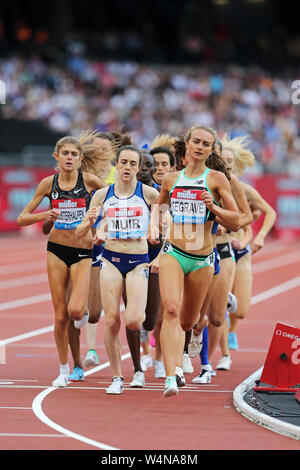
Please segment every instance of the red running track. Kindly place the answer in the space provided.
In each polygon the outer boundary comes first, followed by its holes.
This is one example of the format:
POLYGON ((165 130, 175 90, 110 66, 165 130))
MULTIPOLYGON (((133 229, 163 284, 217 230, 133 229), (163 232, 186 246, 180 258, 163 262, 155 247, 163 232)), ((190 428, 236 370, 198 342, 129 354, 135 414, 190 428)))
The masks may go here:
MULTIPOLYGON (((233 390, 244 380, 263 365, 276 323, 280 321, 297 327, 299 323, 300 241, 287 243, 276 241, 269 242, 260 253, 253 256, 254 283, 253 288, 253 303, 246 319, 239 322, 238 333, 240 349, 232 352, 233 365, 231 371, 219 371, 210 384, 195 385, 190 382, 199 371, 200 363, 198 358, 193 360, 194 374, 186 375, 187 386, 181 389, 178 396, 167 399, 163 396, 163 380, 155 379, 152 368, 146 372, 146 387, 142 389, 129 389, 128 384, 132 379, 132 365, 128 350, 123 323, 121 334, 125 390, 121 396, 106 395, 105 389, 111 381, 111 374, 103 342, 103 318, 99 321, 97 347, 100 354, 101 366, 89 371, 84 381, 72 384, 65 389, 52 389, 51 384, 58 371, 58 361, 53 334, 53 312, 46 275, 46 238, 36 235, 26 238, 19 235, 0 237, 0 313, 1 329, 0 338, 6 344, 0 348, 0 357, 6 364, 0 364, 0 450, 95 450, 99 449, 144 450, 299 450, 299 442, 291 438, 282 436, 255 424, 238 413, 233 404, 233 390), (282 285, 285 290, 280 293, 269 289, 282 285), (292 287, 286 282, 296 278, 296 287, 292 287)), ((82 357, 86 352, 85 336, 83 331, 81 337, 82 357)), ((213 365, 220 359, 220 350, 215 353, 213 365)), ((68 361, 72 367, 71 354, 68 361)))

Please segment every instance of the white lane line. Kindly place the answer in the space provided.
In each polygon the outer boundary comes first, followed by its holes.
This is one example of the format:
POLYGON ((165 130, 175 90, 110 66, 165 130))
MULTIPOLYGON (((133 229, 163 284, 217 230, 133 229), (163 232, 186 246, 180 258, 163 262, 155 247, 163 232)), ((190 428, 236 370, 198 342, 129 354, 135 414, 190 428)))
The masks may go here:
POLYGON ((35 330, 22 334, 12 337, 6 339, 0 340, 0 345, 4 346, 5 345, 19 341, 32 337, 36 336, 50 332, 54 330, 54 325, 51 325, 46 327, 35 330))
MULTIPOLYGON (((263 257, 263 256, 271 254, 274 252, 279 253, 285 250, 290 248, 291 244, 282 242, 281 240, 274 240, 267 242, 267 243, 264 247, 255 254, 255 258, 263 257)), ((298 243, 293 243, 292 246, 299 246, 298 243)))
MULTIPOLYGON (((32 408, 34 413, 42 422, 55 430, 80 441, 103 450, 121 450, 101 442, 95 441, 73 432, 59 425, 46 416, 42 408, 42 403, 45 397, 49 394, 58 389, 54 387, 50 387, 39 394, 35 398, 32 404, 32 408)), ((109 361, 92 369, 85 374, 86 376, 91 374, 97 371, 105 368, 109 366, 109 361)), ((121 360, 124 360, 130 357, 130 353, 127 353, 121 356, 121 360)))
POLYGON ((297 287, 300 286, 300 276, 298 276, 294 278, 279 285, 269 289, 261 293, 251 297, 251 305, 254 305, 261 302, 273 297, 281 294, 297 287))
POLYGON ((22 286, 35 284, 39 284, 43 283, 48 282, 48 278, 47 274, 42 274, 37 275, 11 279, 10 280, 0 281, 0 289, 7 289, 22 286))
POLYGON ((252 265, 252 274, 256 274, 270 270, 280 267, 289 265, 300 261, 300 251, 298 252, 291 253, 287 255, 283 255, 270 260, 268 260, 256 263, 252 265))
POLYGON ((21 272, 31 271, 38 270, 43 270, 44 273, 46 267, 44 263, 40 261, 36 261, 38 262, 28 262, 20 263, 12 265, 4 265, 0 266, 0 274, 11 274, 21 272))
POLYGON ((44 302, 51 301, 51 297, 50 293, 44 293, 46 294, 42 294, 34 296, 24 298, 12 301, 5 302, 0 304, 0 311, 21 307, 38 303, 42 303, 44 302))
POLYGON ((67 437, 67 436, 59 434, 34 434, 16 433, 0 433, 0 436, 5 437, 48 437, 46 438, 52 437, 59 438, 63 438, 67 437))
MULTIPOLYGON (((208 384, 198 384, 198 386, 189 384, 179 390, 183 392, 187 392, 191 391, 196 392, 222 393, 229 393, 234 391, 232 390, 211 390, 208 384), (200 390, 199 386, 203 387, 200 390)), ((125 383, 125 390, 130 392, 151 391, 156 391, 161 393, 165 387, 161 384, 156 384, 151 386, 147 384, 143 387, 130 387, 129 383, 125 383)), ((44 389, 45 392, 51 388, 57 390, 57 388, 47 386, 49 385, 40 386, 24 385, 25 386, 17 385, 8 385, 0 385, 0 389, 44 389)), ((67 390, 106 390, 107 386, 112 382, 108 382, 105 386, 78 386, 80 385, 74 386, 69 385, 64 389, 68 394, 67 390)), ((214 385, 214 387, 219 387, 219 385, 214 385)), ((8 407, 0 407, 1 408, 10 408, 8 407)), ((31 408, 22 408, 25 409, 33 409, 31 408)), ((68 432, 67 428, 65 431, 68 432)))
POLYGON ((32 407, 25 407, 9 406, 0 406, 0 409, 10 409, 25 410, 31 410, 32 412, 32 407))
MULTIPOLYGON (((38 382, 38 380, 34 379, 25 379, 27 380, 21 379, 5 379, 6 381, 19 382, 38 382)), ((2 380, 4 379, 0 379, 1 380, 2 380)))

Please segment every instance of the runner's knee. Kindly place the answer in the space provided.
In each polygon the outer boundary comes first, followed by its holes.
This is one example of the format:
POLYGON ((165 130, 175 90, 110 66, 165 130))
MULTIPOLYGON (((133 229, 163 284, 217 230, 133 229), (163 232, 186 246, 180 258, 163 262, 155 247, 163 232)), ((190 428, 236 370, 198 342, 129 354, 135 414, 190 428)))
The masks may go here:
POLYGON ((96 309, 89 309, 89 318, 88 322, 92 324, 98 323, 100 318, 101 312, 101 310, 100 309, 94 310, 96 309))
POLYGON ((81 320, 81 319, 86 311, 86 306, 85 304, 74 306, 69 304, 68 307, 68 313, 71 320, 77 321, 81 320))
POLYGON ((105 317, 105 328, 111 332, 111 333, 116 334, 119 332, 120 326, 121 324, 120 317, 106 312, 105 317))
POLYGON ((55 318, 55 328, 61 330, 66 330, 68 326, 68 317, 65 315, 60 315, 55 318))
POLYGON ((126 325, 129 330, 136 331, 140 329, 145 319, 145 312, 142 316, 140 313, 133 310, 129 311, 127 310, 125 313, 126 325))
POLYGON ((173 318, 178 318, 180 309, 180 305, 177 301, 171 300, 170 301, 166 301, 164 304, 164 318, 168 317, 173 318))

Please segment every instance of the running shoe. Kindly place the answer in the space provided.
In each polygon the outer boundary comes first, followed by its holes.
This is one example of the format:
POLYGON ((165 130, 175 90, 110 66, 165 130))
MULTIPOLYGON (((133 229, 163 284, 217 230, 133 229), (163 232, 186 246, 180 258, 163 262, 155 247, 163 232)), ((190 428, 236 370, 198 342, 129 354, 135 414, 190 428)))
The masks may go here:
POLYGON ((183 372, 186 373, 190 374, 194 372, 194 369, 192 365, 191 360, 188 354, 186 353, 184 353, 183 356, 183 372))
POLYGON ((228 333, 228 345, 229 349, 233 350, 237 350, 239 347, 239 346, 236 333, 232 331, 228 333))
POLYGON ((141 364, 142 371, 145 372, 148 368, 153 366, 153 360, 151 354, 147 354, 149 355, 143 355, 140 362, 141 364))
POLYGON ((164 378, 166 377, 166 373, 164 365, 162 361, 158 361, 154 360, 153 362, 154 372, 154 377, 157 378, 164 378))
POLYGON ((190 358, 194 358, 198 356, 201 351, 203 343, 203 330, 198 336, 194 334, 194 332, 192 329, 190 344, 189 342, 188 349, 188 354, 190 358))
POLYGON ((87 311, 80 320, 75 320, 74 323, 75 328, 79 329, 83 327, 88 321, 89 317, 89 311, 87 311))
POLYGON ((66 375, 62 374, 61 374, 52 382, 52 386, 55 387, 66 387, 68 383, 68 377, 66 375))
POLYGON ((122 377, 119 377, 117 376, 112 378, 112 384, 106 389, 106 393, 109 394, 119 394, 123 393, 124 389, 124 381, 122 377))
POLYGON ((93 349, 89 349, 91 350, 88 350, 87 354, 83 362, 84 368, 86 369, 90 367, 93 367, 99 364, 100 362, 99 358, 96 352, 97 351, 93 349))
POLYGON ((74 382, 83 380, 84 376, 84 372, 83 369, 77 366, 73 369, 73 370, 71 374, 69 375, 68 380, 72 382, 74 381, 74 382))
POLYGON ((231 357, 229 356, 223 356, 219 361, 217 364, 216 369, 219 370, 230 370, 232 362, 231 357))
POLYGON ((229 313, 235 313, 237 310, 237 300, 235 296, 230 291, 228 294, 228 299, 227 308, 229 313))
POLYGON ((178 367, 176 367, 175 370, 175 374, 176 380, 178 387, 182 387, 186 385, 186 383, 182 368, 178 367))
POLYGON ((138 371, 134 373, 133 379, 129 386, 132 387, 140 388, 145 386, 145 377, 143 372, 139 371, 138 371))
POLYGON ((177 384, 176 379, 174 376, 170 376, 166 378, 165 383, 164 396, 167 397, 168 397, 179 394, 178 393, 178 388, 177 384))
POLYGON ((192 383, 199 384, 211 383, 212 372, 214 372, 213 369, 210 364, 206 364, 208 365, 202 366, 200 374, 192 380, 192 383))

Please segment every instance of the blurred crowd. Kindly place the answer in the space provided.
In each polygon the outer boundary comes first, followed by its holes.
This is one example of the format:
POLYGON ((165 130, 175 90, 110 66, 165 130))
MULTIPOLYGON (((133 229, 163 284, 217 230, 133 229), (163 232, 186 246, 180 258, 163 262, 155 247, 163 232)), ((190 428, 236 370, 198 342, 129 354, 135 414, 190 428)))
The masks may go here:
POLYGON ((231 136, 245 134, 250 135, 252 149, 256 156, 259 170, 271 172, 284 171, 294 172, 300 169, 300 104, 293 103, 292 96, 295 91, 291 84, 298 78, 285 71, 275 76, 260 67, 250 67, 207 65, 150 65, 133 62, 99 62, 89 59, 76 49, 63 61, 49 61, 36 56, 25 59, 16 55, 0 59, 0 78, 6 83, 6 104, 1 107, 2 118, 18 118, 28 120, 40 120, 52 129, 66 134, 79 135, 82 130, 94 128, 105 131, 115 130, 121 126, 130 132, 138 145, 150 144, 158 134, 180 135, 195 122, 214 127, 219 133, 228 132, 231 136))

